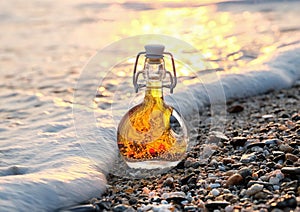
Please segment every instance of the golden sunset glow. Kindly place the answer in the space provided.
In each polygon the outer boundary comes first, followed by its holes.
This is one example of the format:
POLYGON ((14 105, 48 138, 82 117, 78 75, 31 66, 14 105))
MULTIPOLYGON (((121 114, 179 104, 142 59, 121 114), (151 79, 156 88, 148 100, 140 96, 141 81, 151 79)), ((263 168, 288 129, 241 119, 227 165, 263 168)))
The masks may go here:
MULTIPOLYGON (((193 8, 184 7, 168 9, 164 9, 145 11, 141 12, 139 16, 133 19, 128 23, 122 23, 120 29, 121 37, 126 36, 131 36, 145 34, 162 34, 172 36, 176 38, 185 40, 193 46, 198 49, 203 58, 199 61, 195 61, 201 68, 201 63, 205 63, 203 69, 221 69, 226 71, 225 73, 239 72, 242 67, 251 64, 250 61, 255 60, 255 64, 260 63, 275 51, 277 47, 275 40, 276 34, 276 27, 272 27, 269 22, 265 21, 261 24, 257 21, 262 19, 261 14, 245 11, 237 15, 233 15, 225 11, 221 12, 217 11, 216 5, 211 4, 193 8), (258 38, 254 41, 255 33, 268 32, 258 38), (260 49, 259 55, 251 53, 260 49), (239 23, 244 20, 243 29, 239 23)), ((181 71, 178 67, 178 71, 186 74, 186 71, 181 71)))

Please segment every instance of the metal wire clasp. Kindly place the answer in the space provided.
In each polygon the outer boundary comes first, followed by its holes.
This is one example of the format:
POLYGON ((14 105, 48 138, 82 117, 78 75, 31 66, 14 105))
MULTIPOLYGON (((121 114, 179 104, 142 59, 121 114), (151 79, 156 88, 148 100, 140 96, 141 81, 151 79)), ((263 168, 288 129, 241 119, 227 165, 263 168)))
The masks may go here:
MULTIPOLYGON (((168 55, 170 56, 172 64, 173 72, 173 77, 170 71, 165 70, 165 73, 169 75, 170 79, 170 84, 162 84, 164 85, 162 86, 170 89, 170 93, 173 93, 174 88, 176 87, 177 81, 176 71, 174 59, 172 54, 168 52, 163 52, 163 54, 168 55)), ((133 83, 136 94, 140 88, 146 87, 146 84, 142 84, 138 83, 138 81, 139 75, 144 73, 144 70, 136 72, 138 71, 136 71, 138 63, 138 62, 140 55, 145 54, 147 53, 145 52, 141 52, 137 54, 137 55, 134 67, 133 76, 133 83)))

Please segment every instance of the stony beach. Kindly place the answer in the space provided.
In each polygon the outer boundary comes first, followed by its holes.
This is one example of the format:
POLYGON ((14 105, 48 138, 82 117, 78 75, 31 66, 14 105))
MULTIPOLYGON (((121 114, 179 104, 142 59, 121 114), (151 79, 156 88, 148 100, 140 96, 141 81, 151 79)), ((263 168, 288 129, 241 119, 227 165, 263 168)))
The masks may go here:
MULTIPOLYGON (((297 83, 293 88, 279 91, 275 91, 262 95, 240 100, 227 102, 227 122, 224 132, 209 131, 210 126, 200 123, 198 143, 188 154, 185 160, 180 163, 176 167, 165 174, 146 179, 130 179, 109 175, 107 190, 101 198, 95 198, 87 202, 69 209, 71 211, 216 211, 271 211, 275 212, 288 211, 300 211, 300 155, 299 150, 300 136, 300 83, 297 83), (199 154, 206 145, 218 140, 211 146, 211 155, 205 159, 199 154)), ((209 112, 201 115, 209 117, 209 112)))

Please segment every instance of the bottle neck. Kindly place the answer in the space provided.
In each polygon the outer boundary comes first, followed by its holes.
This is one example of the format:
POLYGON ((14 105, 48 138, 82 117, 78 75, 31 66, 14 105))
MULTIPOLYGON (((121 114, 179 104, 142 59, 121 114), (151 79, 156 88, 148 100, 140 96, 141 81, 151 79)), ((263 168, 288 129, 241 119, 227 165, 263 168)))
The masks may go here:
POLYGON ((162 90, 163 81, 165 74, 164 62, 163 58, 146 58, 145 62, 145 66, 144 68, 145 72, 146 88, 146 97, 157 99, 156 100, 157 103, 162 101, 163 99, 163 88, 162 90))
POLYGON ((146 88, 146 96, 150 96, 154 98, 156 98, 163 99, 163 95, 162 82, 160 81, 149 81, 148 83, 147 81, 146 88))

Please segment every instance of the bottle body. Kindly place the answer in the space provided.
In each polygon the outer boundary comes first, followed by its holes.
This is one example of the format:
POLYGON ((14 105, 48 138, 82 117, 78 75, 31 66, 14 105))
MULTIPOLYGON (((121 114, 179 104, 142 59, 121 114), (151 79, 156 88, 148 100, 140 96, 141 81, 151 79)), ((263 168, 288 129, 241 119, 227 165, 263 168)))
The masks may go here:
POLYGON ((162 94, 162 89, 159 82, 153 82, 147 85, 144 101, 138 105, 129 110, 122 119, 119 125, 117 137, 120 153, 129 167, 134 168, 152 169, 157 168, 164 168, 174 166, 183 159, 187 149, 187 131, 182 118, 175 109, 165 103, 162 94))

